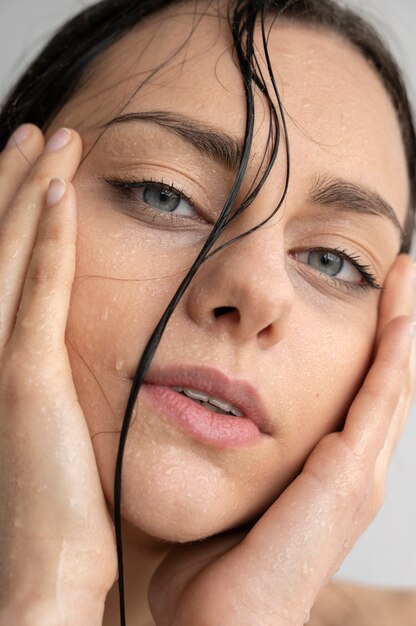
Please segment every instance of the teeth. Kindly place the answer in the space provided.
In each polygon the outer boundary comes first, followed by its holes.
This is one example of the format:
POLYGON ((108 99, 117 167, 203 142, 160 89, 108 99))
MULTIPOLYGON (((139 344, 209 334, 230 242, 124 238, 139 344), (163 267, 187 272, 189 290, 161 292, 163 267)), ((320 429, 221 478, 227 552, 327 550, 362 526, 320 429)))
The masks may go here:
POLYGON ((236 416, 240 417, 244 414, 231 404, 217 398, 208 396, 208 395, 194 389, 177 387, 171 387, 176 391, 184 394, 194 400, 200 401, 203 405, 210 410, 213 410, 211 406, 212 405, 220 410, 225 413, 231 413, 236 416))
POLYGON ((216 407, 221 409, 222 410, 227 412, 231 412, 234 408, 235 411, 235 407, 234 406, 224 401, 217 399, 218 398, 209 397, 209 402, 216 407))
POLYGON ((237 409, 233 407, 230 412, 234 415, 238 417, 243 417, 243 413, 237 409))
POLYGON ((220 409, 218 412, 218 408, 213 406, 210 402, 202 402, 201 405, 202 406, 208 410, 214 412, 223 414, 227 414, 229 413, 220 409))
POLYGON ((199 400, 203 402, 208 402, 210 397, 202 392, 187 388, 183 388, 183 393, 192 399, 197 400, 199 400))

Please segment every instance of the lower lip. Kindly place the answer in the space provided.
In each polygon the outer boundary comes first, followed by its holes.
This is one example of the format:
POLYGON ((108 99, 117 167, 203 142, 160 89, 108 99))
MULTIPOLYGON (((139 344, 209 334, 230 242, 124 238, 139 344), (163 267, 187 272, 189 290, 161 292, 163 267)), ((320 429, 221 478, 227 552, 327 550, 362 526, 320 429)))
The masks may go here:
POLYGON ((218 414, 206 409, 198 403, 168 387, 151 384, 143 384, 141 388, 142 397, 148 398, 154 406, 193 438, 201 442, 219 448, 238 447, 252 445, 258 442, 261 436, 261 432, 256 424, 248 418, 218 414))

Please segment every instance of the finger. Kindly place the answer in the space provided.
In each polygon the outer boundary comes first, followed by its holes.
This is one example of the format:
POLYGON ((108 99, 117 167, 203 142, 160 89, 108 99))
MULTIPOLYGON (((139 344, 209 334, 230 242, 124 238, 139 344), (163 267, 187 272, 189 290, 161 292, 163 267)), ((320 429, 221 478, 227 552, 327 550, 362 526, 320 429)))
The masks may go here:
MULTIPOLYGON (((407 373, 403 377, 402 391, 395 410, 388 426, 388 431, 384 442, 376 460, 374 470, 374 479, 367 496, 358 509, 355 515, 352 526, 356 531, 352 541, 365 529, 372 520, 384 502, 388 468, 393 454, 405 426, 412 400, 413 378, 413 356, 415 341, 413 336, 407 373)), ((351 542, 346 544, 345 557, 353 544, 351 542)))
POLYGON ((389 323, 382 336, 375 360, 362 386, 350 408, 342 434, 347 444, 354 450, 356 455, 365 455, 369 463, 374 462, 383 446, 407 378, 412 344, 412 328, 411 319, 407 317, 400 317, 389 323))
POLYGON ((405 427, 409 411, 413 400, 414 388, 415 351, 416 345, 415 336, 413 338, 409 358, 408 371, 403 380, 403 389, 393 418, 389 430, 386 440, 378 460, 378 465, 385 468, 386 471, 392 455, 397 445, 401 435, 405 427))
POLYGON ((413 312, 414 272, 413 259, 408 255, 403 254, 398 256, 390 270, 384 283, 383 292, 380 300, 379 313, 378 335, 377 342, 378 343, 384 330, 389 322, 395 318, 401 316, 411 316, 413 312))
POLYGON ((410 373, 405 382, 403 391, 401 395, 387 435, 385 443, 378 456, 376 468, 376 477, 378 481, 384 481, 386 477, 387 472, 391 459, 406 425, 409 413, 412 403, 412 385, 410 373))
POLYGON ((28 346, 37 353, 64 345, 65 330, 75 268, 76 242, 76 201, 74 187, 62 179, 54 178, 50 184, 45 207, 40 221, 37 240, 32 256, 24 285, 23 292, 14 332, 14 344, 28 346))
POLYGON ((380 454, 386 453, 389 461, 397 445, 405 427, 411 406, 413 401, 414 383, 414 363, 415 341, 415 337, 413 337, 410 353, 408 372, 403 381, 403 389, 395 414, 394 418, 390 427, 385 446, 383 448, 380 454))
POLYGON ((403 392, 394 415, 391 424, 385 443, 377 457, 374 469, 374 477, 372 482, 370 481, 366 496, 356 511, 351 524, 352 533, 349 540, 345 542, 344 549, 341 555, 341 562, 346 557, 356 540, 372 521, 384 503, 386 489, 388 469, 395 449, 406 422, 406 418, 410 408, 409 398, 403 392))
POLYGON ((46 148, 20 189, 13 203, 7 210, 0 223, 2 245, 0 251, 0 292, 2 317, 0 331, 0 344, 4 344, 9 338, 13 328, 21 296, 24 281, 35 242, 40 213, 45 202, 46 194, 50 180, 61 176, 68 180, 72 179, 78 167, 82 151, 82 144, 79 135, 75 132, 62 129, 51 138, 46 148))
POLYGON ((0 219, 14 198, 44 148, 44 138, 40 129, 31 124, 24 124, 17 129, 10 139, 6 147, 0 154, 0 219))

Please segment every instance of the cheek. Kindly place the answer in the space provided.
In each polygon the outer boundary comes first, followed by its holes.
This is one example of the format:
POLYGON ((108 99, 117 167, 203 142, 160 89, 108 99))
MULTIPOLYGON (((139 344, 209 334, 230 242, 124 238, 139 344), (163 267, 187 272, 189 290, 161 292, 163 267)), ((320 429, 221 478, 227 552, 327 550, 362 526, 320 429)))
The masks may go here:
POLYGON ((194 252, 193 247, 177 245, 175 250, 170 249, 159 232, 144 228, 116 212, 97 205, 90 193, 84 189, 81 181, 77 189, 79 207, 76 276, 73 289, 67 329, 67 342, 75 381, 79 394, 90 409, 87 416, 92 433, 103 426, 114 425, 114 415, 120 421, 120 405, 123 412, 129 389, 126 380, 128 371, 132 375, 144 348, 159 319, 173 295, 194 252))
POLYGON ((312 315, 308 314, 306 318, 309 322, 294 327, 293 336, 289 336, 282 347, 282 360, 285 364, 283 373, 277 370, 277 378, 274 387, 278 398, 278 388, 287 390, 287 399, 278 402, 282 409, 281 433, 286 449, 291 451, 292 466, 301 467, 308 455, 319 440, 327 433, 342 429, 348 410, 367 373, 372 354, 377 320, 377 306, 369 306, 357 315, 346 316, 346 320, 338 319, 314 320, 312 315))

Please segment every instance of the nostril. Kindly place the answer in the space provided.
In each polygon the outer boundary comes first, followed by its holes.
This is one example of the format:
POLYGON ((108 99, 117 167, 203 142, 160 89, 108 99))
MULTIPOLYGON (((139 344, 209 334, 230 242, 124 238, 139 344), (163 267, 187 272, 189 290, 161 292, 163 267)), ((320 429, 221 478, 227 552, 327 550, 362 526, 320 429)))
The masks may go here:
POLYGON ((218 307, 214 309, 214 316, 217 318, 229 313, 233 312, 237 310, 235 307, 224 306, 222 307, 218 307))

